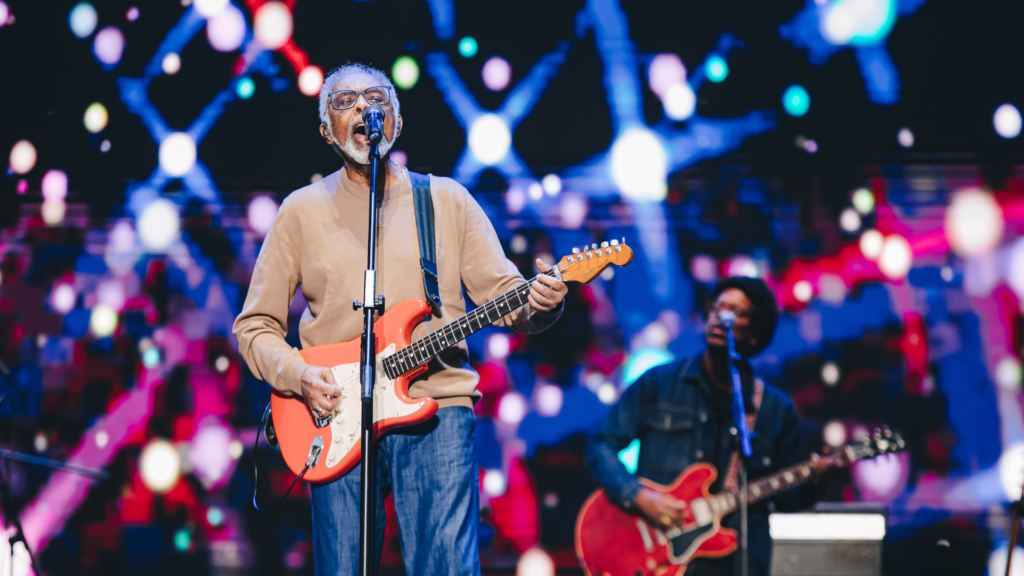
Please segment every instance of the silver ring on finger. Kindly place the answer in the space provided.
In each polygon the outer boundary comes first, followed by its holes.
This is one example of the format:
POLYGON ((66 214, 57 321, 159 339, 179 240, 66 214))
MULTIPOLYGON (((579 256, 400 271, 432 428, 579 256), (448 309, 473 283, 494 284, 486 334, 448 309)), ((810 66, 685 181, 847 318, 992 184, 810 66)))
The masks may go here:
POLYGON ((321 414, 323 409, 322 408, 321 406, 316 406, 314 409, 315 413, 318 415, 320 415, 321 414))

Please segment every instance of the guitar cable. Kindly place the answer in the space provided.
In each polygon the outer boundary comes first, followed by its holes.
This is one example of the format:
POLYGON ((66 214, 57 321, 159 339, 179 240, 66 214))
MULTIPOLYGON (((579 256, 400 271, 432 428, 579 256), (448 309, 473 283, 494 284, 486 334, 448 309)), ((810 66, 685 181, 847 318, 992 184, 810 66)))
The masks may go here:
POLYGON ((257 502, 258 480, 258 466, 257 453, 260 435, 261 431, 265 431, 265 427, 270 416, 271 406, 268 401, 260 426, 257 430, 254 446, 253 454, 254 460, 254 475, 253 502, 254 508, 259 511, 268 512, 276 508, 287 498, 294 487, 304 476, 309 469, 315 464, 319 457, 322 447, 312 446, 310 453, 303 470, 295 479, 281 498, 271 506, 266 508, 261 507, 257 502))

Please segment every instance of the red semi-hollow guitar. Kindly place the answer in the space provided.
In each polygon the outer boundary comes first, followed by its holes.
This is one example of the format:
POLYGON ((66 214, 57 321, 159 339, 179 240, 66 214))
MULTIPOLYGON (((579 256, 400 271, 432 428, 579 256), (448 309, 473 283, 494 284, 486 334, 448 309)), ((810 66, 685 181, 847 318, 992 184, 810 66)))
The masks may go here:
MULTIPOLYGON (((392 428, 416 424, 432 417, 437 409, 437 402, 431 398, 412 399, 409 395, 409 382, 427 369, 426 363, 442 351, 527 303, 531 283, 525 283, 411 344, 410 336, 414 327, 430 313, 430 306, 421 299, 407 300, 391 308, 374 323, 377 346, 377 379, 374 389, 374 434, 377 439, 392 428)), ((360 462, 361 405, 359 377, 360 341, 355 339, 348 342, 313 347, 300 351, 304 360, 311 365, 331 368, 336 383, 342 390, 342 399, 337 409, 320 420, 314 420, 303 400, 273 394, 271 400, 272 427, 287 466, 296 474, 302 474, 309 460, 315 462, 302 478, 311 482, 322 482, 341 477, 360 462), (322 445, 319 455, 311 448, 322 445)), ((614 240, 565 257, 545 274, 567 281, 588 283, 611 264, 625 266, 633 259, 632 249, 614 240)))
MULTIPOLYGON (((737 509, 740 495, 735 491, 711 495, 709 489, 717 475, 716 467, 700 462, 685 469, 671 486, 665 486, 643 479, 639 479, 646 487, 675 497, 685 503, 683 525, 666 530, 650 523, 640 516, 627 513, 609 501, 602 490, 595 491, 585 503, 578 517, 576 527, 576 551, 581 565, 589 576, 683 576, 691 559, 700 557, 719 558, 730 554, 737 549, 737 534, 735 530, 720 527, 722 518, 737 509)), ((903 451, 905 444, 900 435, 885 428, 860 442, 845 445, 831 458, 830 467, 845 467, 858 460, 903 451)), ((748 484, 748 503, 752 504, 807 481, 816 475, 811 461, 806 461, 748 484)))

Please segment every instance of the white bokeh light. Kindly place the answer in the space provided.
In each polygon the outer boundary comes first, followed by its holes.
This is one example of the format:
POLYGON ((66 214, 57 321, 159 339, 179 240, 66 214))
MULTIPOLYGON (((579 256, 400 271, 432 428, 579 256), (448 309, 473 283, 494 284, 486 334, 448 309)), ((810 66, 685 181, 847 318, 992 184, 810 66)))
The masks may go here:
POLYGON ((26 140, 19 140, 12 148, 9 157, 9 164, 13 172, 17 174, 24 174, 32 170, 37 160, 37 152, 33 144, 26 140))
POLYGON ((839 222, 842 229, 847 232, 852 233, 857 231, 860 229, 862 222, 860 215, 854 208, 845 208, 841 214, 839 222))
MULTIPOLYGON (((1009 554, 1006 543, 991 552, 987 566, 989 576, 1003 576, 1006 572, 1006 566, 1009 554)), ((1024 550, 1020 546, 1016 546, 1013 552, 1011 566, 1010 576, 1024 576, 1024 550)), ((1018 493, 1014 500, 1019 498, 1020 494, 1018 493)))
POLYGON ((76 291, 70 283, 62 282, 55 285, 51 293, 50 300, 50 304, 53 309, 60 314, 66 314, 72 310, 76 305, 77 297, 76 291))
POLYGON ((144 448, 140 457, 139 468, 142 479, 147 488, 156 493, 165 493, 175 486, 179 478, 181 465, 180 457, 174 446, 168 441, 161 439, 156 439, 150 441, 144 448))
POLYGON ((124 286, 119 280, 113 279, 109 279, 100 283, 97 289, 96 294, 98 303, 107 306, 115 311, 119 311, 123 309, 126 301, 126 295, 124 286))
POLYGON ((480 116, 472 125, 469 132, 468 141, 470 149, 477 160, 486 165, 494 165, 503 159, 508 153, 511 147, 512 141, 511 133, 508 124, 496 114, 489 113, 480 116))
POLYGON ((906 466, 908 454, 904 452, 893 454, 885 454, 872 459, 861 460, 854 463, 852 470, 855 484, 861 493, 861 498, 866 501, 878 501, 887 502, 901 493, 905 487, 907 476, 906 466))
POLYGON ((1005 449, 999 459, 997 464, 1006 501, 1016 501, 1021 497, 1022 485, 1024 485, 1024 443, 1017 442, 1005 449))
POLYGON ((909 242, 903 237, 899 235, 892 235, 884 239, 881 254, 878 261, 880 270, 889 278, 895 280, 901 279, 905 277, 911 268, 913 261, 913 255, 909 242))
POLYGON ((541 183, 543 189, 546 194, 550 196, 558 195, 562 189, 562 182, 560 178, 557 174, 548 174, 542 178, 541 183))
POLYGON ((222 52, 230 52, 239 48, 244 40, 247 27, 245 17, 241 11, 232 5, 228 5, 221 13, 214 17, 208 19, 206 30, 208 41, 213 49, 222 52))
POLYGON ((610 405, 616 401, 618 397, 618 391, 613 383, 605 382, 599 386, 597 390, 597 397, 603 404, 610 405))
MULTIPOLYGON (((581 227, 586 220, 589 212, 589 206, 587 200, 583 197, 576 194, 568 193, 563 196, 559 208, 559 213, 562 227, 568 229, 577 229, 581 227)), ((606 269, 611 271, 611 268, 606 269)))
POLYGON ((511 186, 506 193, 506 207, 510 215, 515 215, 520 213, 526 205, 527 194, 520 186, 511 186))
POLYGON ((534 393, 534 402, 538 414, 545 417, 552 417, 556 416, 561 412, 564 401, 564 394, 562 388, 556 385, 547 383, 538 383, 535 388, 534 393))
POLYGON ((675 84, 684 83, 687 75, 686 68, 678 55, 671 53, 663 53, 655 56, 648 67, 648 83, 651 90, 660 98, 664 99, 669 87, 675 84))
POLYGON ((87 2, 80 2, 73 7, 69 14, 69 25, 74 35, 79 39, 83 39, 92 34, 96 27, 98 22, 98 15, 93 5, 87 2))
POLYGON ((63 200, 56 200, 54 201, 44 201, 41 207, 41 214, 45 223, 50 226, 56 226, 62 223, 65 215, 67 206, 63 200))
POLYGON ((113 334, 117 328, 118 320, 118 313, 112 308, 104 304, 97 304, 91 311, 89 326, 92 333, 99 338, 104 338, 113 334))
POLYGON ((223 355, 216 358, 215 363, 215 368, 218 372, 223 373, 227 371, 230 366, 230 361, 228 357, 223 355))
POLYGON ((829 446, 836 447, 843 445, 846 441, 847 435, 846 426, 841 422, 836 420, 828 423, 823 429, 823 439, 829 446))
POLYGON ((101 131, 106 127, 108 120, 108 113, 105 107, 100 102, 95 102, 88 106, 84 114, 83 123, 88 131, 95 134, 101 131))
POLYGON ((671 120, 681 121, 690 118, 694 113, 697 101, 696 96, 689 84, 685 82, 678 82, 668 87, 663 100, 663 104, 666 114, 671 120))
POLYGON ((714 282, 717 278, 717 269, 718 265, 716 260, 711 256, 704 254, 699 254, 694 256, 691 261, 690 268, 692 274, 695 280, 704 283, 709 283, 714 282))
POLYGON ((803 303, 809 302, 813 296, 813 286, 808 280, 800 280, 793 285, 793 295, 796 300, 803 303))
POLYGON ((230 429, 221 422, 211 419, 201 424, 192 441, 189 453, 189 457, 194 473, 207 490, 225 483, 228 475, 235 463, 230 452, 230 445, 234 438, 230 429))
POLYGON ((483 485, 483 489, 486 494, 490 496, 499 496, 505 493, 507 487, 507 483, 504 475, 501 470, 489 469, 484 472, 483 485))
POLYGON ((42 195, 45 200, 51 202, 63 201, 66 197, 68 192, 68 178, 65 172, 58 170, 49 170, 44 175, 41 183, 42 195))
POLYGON ((100 30, 94 38, 93 51, 97 59, 104 64, 109 66, 113 66, 119 63, 124 52, 125 42, 122 32, 117 28, 112 26, 108 26, 100 30))
POLYGON ((247 211, 247 217, 250 227, 262 237, 266 235, 272 227, 278 211, 278 205, 274 199, 268 196, 258 196, 249 203, 247 211))
POLYGON ((878 230, 872 229, 864 232, 860 237, 859 246, 864 257, 870 260, 876 260, 881 256, 884 242, 884 237, 878 230))
POLYGON ((262 45, 271 50, 278 49, 285 45, 292 36, 293 28, 293 20, 291 11, 284 3, 277 1, 271 1, 266 3, 257 10, 254 19, 254 29, 256 37, 262 45))
POLYGON ((229 3, 229 0, 194 0, 193 4, 197 12, 204 17, 208 18, 217 16, 223 12, 229 3))
POLYGON ((180 71, 181 65, 181 60, 179 54, 172 52, 168 52, 162 60, 161 66, 164 73, 168 75, 173 75, 180 71))
POLYGON ((506 358, 509 354, 511 350, 511 340, 507 334, 503 333, 496 333, 488 337, 486 344, 486 350, 489 358, 498 360, 506 358))
POLYGON ((862 214, 867 214, 873 210, 875 205, 875 201, 873 193, 868 188, 860 188, 855 191, 852 196, 852 204, 857 211, 862 214))
POLYGON ((667 196, 667 185, 666 181, 668 160, 666 151, 655 134, 646 128, 634 128, 627 131, 614 142, 611 152, 611 170, 613 179, 623 195, 634 200, 652 201, 659 202, 667 196))
MULTIPOLYGON (((1019 300, 1024 302, 1024 236, 1016 240, 1009 251, 1006 269, 1006 278, 1007 282, 1011 288, 1017 295, 1019 300)), ((952 280, 952 269, 949 275, 952 280)))
POLYGON ((830 361, 823 364, 821 372, 821 376, 823 383, 830 387, 838 384, 840 379, 840 370, 838 366, 835 362, 830 361))
POLYGON ((915 141, 915 137, 912 131, 908 128, 904 127, 899 130, 897 137, 898 142, 902 147, 906 148, 910 148, 914 145, 915 141))
POLYGON ((1009 391, 1015 391, 1020 388, 1022 372, 1021 362, 1015 356, 1005 356, 996 364, 995 377, 996 383, 1001 389, 1009 391))
POLYGON ((509 424, 517 424, 522 421, 526 415, 528 408, 527 402, 523 395, 515 391, 511 391, 504 394, 499 401, 498 412, 498 418, 502 421, 509 424))
POLYGON ((125 221, 119 221, 113 228, 110 233, 109 242, 111 250, 116 254, 129 254, 134 250, 135 244, 135 231, 129 222, 125 221))
POLYGON ((180 232, 180 218, 177 206, 172 202, 163 198, 159 198, 146 207, 138 221, 137 229, 141 241, 150 252, 161 253, 167 250, 172 244, 178 240, 180 232))
POLYGON ((169 175, 175 177, 182 176, 191 170, 195 164, 197 155, 195 140, 185 132, 176 132, 164 138, 159 147, 159 165, 169 175))
POLYGON ((534 182, 529 185, 528 190, 528 195, 530 199, 535 200, 539 200, 543 198, 543 188, 541 184, 537 182, 534 182))
POLYGON ((481 71, 483 82, 488 89, 495 92, 503 90, 508 86, 511 78, 511 66, 507 60, 498 56, 491 56, 485 63, 481 71))
POLYGON ((1022 117, 1018 108, 1011 104, 1007 103, 998 107, 993 116, 993 122, 995 130, 1000 137, 1007 139, 1015 138, 1020 135, 1022 127, 1022 117))
POLYGON ((833 45, 846 45, 858 38, 868 38, 877 37, 884 34, 886 26, 891 26, 895 0, 838 0, 832 4, 820 25, 820 30, 825 40, 833 45))
POLYGON ((969 189, 957 193, 947 209, 945 221, 945 233, 952 249, 960 255, 968 258, 981 256, 990 252, 998 245, 1002 238, 1004 227, 1004 219, 1002 210, 991 194, 977 189, 969 189))
POLYGON ((554 561, 548 553, 539 548, 533 548, 526 551, 520 558, 517 564, 515 576, 554 576, 556 572, 556 567, 554 561))
POLYGON ((741 254, 735 256, 729 260, 726 266, 726 272, 727 276, 757 278, 759 275, 757 264, 750 256, 741 254))
POLYGON ((318 96, 324 81, 323 71, 320 67, 313 65, 307 65, 299 75, 298 82, 298 86, 301 93, 307 96, 318 96))

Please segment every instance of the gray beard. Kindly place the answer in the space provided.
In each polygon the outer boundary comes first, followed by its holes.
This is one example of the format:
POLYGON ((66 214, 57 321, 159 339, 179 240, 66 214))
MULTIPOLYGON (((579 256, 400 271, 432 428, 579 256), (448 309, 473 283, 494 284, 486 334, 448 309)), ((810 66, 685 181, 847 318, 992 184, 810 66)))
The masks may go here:
MULTIPOLYGON (((369 156, 371 146, 361 147, 354 141, 354 134, 350 133, 342 149, 347 157, 357 164, 366 165, 370 165, 369 156)), ((379 146, 379 154, 381 158, 385 158, 390 149, 392 144, 383 134, 379 146)))

